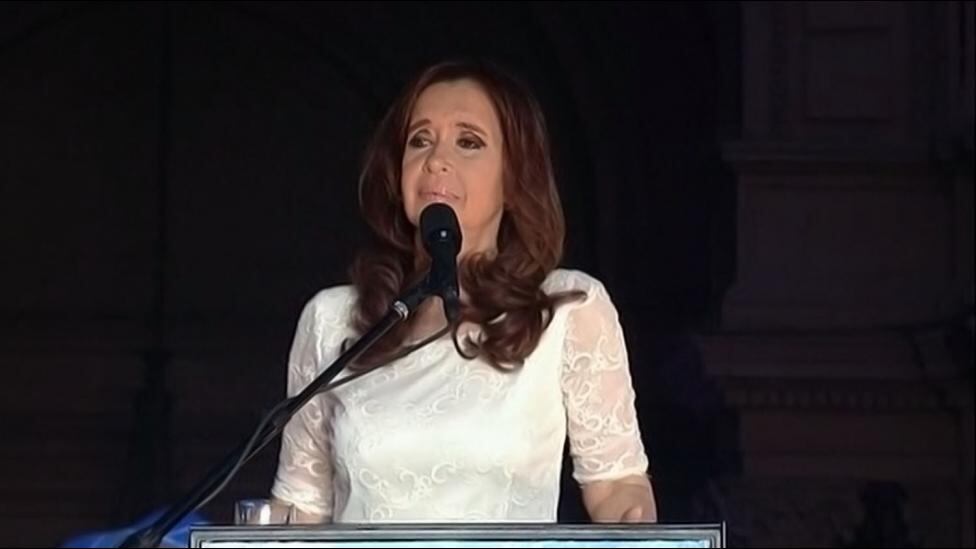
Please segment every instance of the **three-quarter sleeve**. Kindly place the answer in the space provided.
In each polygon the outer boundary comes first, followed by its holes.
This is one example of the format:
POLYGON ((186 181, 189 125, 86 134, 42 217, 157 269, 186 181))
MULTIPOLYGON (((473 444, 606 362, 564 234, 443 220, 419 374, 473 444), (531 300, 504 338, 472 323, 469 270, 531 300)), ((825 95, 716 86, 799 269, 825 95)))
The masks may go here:
POLYGON ((648 462, 640 434, 635 405, 636 398, 630 374, 627 350, 617 311, 600 281, 587 277, 583 289, 588 295, 584 302, 569 312, 563 353, 562 388, 567 417, 567 430, 574 469, 573 476, 580 483, 615 479, 636 474, 647 474, 648 462))
MULTIPOLYGON (((322 395, 313 398, 293 416, 283 431, 277 471, 271 492, 273 496, 291 504, 303 512, 328 517, 332 515, 332 465, 322 395)), ((322 360, 321 334, 317 319, 315 300, 308 303, 300 316, 289 356, 287 380, 287 393, 289 397, 296 395, 314 380, 322 360)))

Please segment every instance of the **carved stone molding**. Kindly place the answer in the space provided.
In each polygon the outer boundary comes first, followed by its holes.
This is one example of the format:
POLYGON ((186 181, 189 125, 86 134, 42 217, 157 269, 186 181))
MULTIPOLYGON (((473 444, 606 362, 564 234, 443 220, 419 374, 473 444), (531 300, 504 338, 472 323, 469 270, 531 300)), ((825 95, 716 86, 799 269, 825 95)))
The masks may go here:
POLYGON ((886 382, 875 380, 828 380, 818 379, 802 380, 737 379, 723 381, 727 402, 738 409, 763 410, 830 411, 842 411, 872 413, 884 413, 957 410, 972 405, 972 400, 958 385, 925 380, 886 382))

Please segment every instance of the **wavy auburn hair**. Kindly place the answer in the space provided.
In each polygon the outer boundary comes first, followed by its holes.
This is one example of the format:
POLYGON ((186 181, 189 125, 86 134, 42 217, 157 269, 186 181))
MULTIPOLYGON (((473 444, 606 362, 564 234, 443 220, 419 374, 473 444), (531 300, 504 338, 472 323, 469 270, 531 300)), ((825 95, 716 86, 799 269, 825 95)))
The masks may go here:
MULTIPOLYGON (((503 140, 503 185, 504 209, 500 223, 496 255, 472 254, 459 264, 459 282, 469 298, 461 307, 461 320, 478 324, 481 329, 477 340, 467 336, 462 344, 458 339, 458 325, 454 325, 452 336, 459 351, 468 358, 481 357, 499 369, 518 368, 537 345, 555 307, 567 300, 580 297, 580 291, 548 295, 540 288, 549 273, 558 266, 563 252, 564 218, 553 175, 545 120, 540 106, 527 86, 499 67, 486 61, 450 61, 431 66, 418 75, 402 92, 381 121, 367 148, 359 183, 360 210, 372 232, 372 243, 356 257, 348 272, 358 294, 353 324, 360 335, 382 318, 398 295, 422 280, 430 261, 417 236, 417 230, 406 217, 401 194, 401 167, 411 113, 420 94, 432 84, 468 79, 477 83, 490 98, 501 127, 503 140)), ((395 357, 402 347, 415 316, 390 331, 358 360, 358 368, 377 366, 395 357)))

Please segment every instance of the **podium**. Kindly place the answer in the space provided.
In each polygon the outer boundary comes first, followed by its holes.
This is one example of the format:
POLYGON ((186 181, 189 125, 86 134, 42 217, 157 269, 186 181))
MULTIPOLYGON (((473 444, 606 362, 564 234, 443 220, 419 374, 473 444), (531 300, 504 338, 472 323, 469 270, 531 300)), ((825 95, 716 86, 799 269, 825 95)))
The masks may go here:
POLYGON ((481 523, 468 525, 456 524, 384 524, 343 524, 279 526, 203 526, 190 528, 190 548, 222 548, 227 547, 254 548, 265 547, 298 548, 328 547, 335 548, 371 548, 375 547, 428 548, 544 547, 549 548, 651 548, 674 547, 713 548, 725 547, 725 524, 677 525, 655 524, 544 524, 481 523))

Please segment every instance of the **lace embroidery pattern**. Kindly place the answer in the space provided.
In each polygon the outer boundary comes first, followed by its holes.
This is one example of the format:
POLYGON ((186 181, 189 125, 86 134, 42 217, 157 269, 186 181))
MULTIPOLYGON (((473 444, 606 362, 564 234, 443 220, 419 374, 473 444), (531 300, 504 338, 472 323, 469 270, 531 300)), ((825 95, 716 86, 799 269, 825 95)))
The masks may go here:
MULTIPOLYGON (((647 462, 640 436, 624 338, 614 306, 602 284, 580 271, 558 270, 546 280, 546 292, 580 289, 587 293, 587 299, 560 307, 538 347, 519 372, 503 373, 478 360, 469 361, 457 355, 450 341, 436 342, 307 404, 285 428, 273 494, 305 511, 338 521, 555 521, 563 445, 568 435, 575 479, 582 483, 647 472, 647 462)), ((351 287, 335 287, 320 292, 302 311, 289 359, 288 392, 295 395, 334 359, 343 340, 351 335, 347 323, 355 299, 351 287)))

